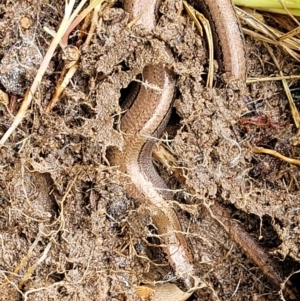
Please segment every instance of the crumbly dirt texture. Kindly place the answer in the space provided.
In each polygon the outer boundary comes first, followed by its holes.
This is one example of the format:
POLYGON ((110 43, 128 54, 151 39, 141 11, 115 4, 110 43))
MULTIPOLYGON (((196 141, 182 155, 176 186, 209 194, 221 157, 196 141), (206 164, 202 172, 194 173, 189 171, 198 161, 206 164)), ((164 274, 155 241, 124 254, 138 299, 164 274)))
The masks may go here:
MULTIPOLYGON (((247 91, 238 91, 225 86, 218 71, 215 76, 215 87, 211 89, 205 87, 207 67, 207 49, 205 39, 200 37, 187 14, 183 11, 181 1, 169 0, 162 3, 157 27, 151 33, 140 26, 127 27, 129 19, 120 2, 100 13, 96 30, 89 46, 83 46, 78 39, 78 31, 71 34, 68 44, 79 47, 80 57, 78 70, 57 104, 49 114, 44 111, 53 94, 64 64, 62 50, 57 49, 24 120, 0 151, 0 300, 102 300, 111 301, 140 300, 135 294, 136 286, 149 281, 166 281, 178 283, 160 248, 152 246, 159 240, 150 237, 155 231, 149 212, 144 204, 127 197, 121 175, 116 167, 110 167, 106 155, 108 147, 122 148, 122 134, 118 126, 122 111, 120 103, 130 91, 128 87, 147 65, 165 62, 164 47, 170 47, 174 57, 165 63, 177 78, 174 108, 164 141, 166 147, 180 166, 182 182, 175 177, 178 167, 156 164, 170 187, 175 190, 174 205, 195 259, 195 268, 204 285, 188 300, 280 300, 280 296, 262 272, 207 208, 212 204, 219 203, 271 257, 283 279, 300 269, 300 225, 299 168, 266 155, 253 155, 251 146, 263 146, 277 151, 286 156, 296 158, 300 156, 299 146, 294 146, 296 130, 291 117, 289 106, 280 83, 274 82, 255 83, 247 86, 247 91)), ((62 19, 65 1, 22 0, 18 1, 1 0, 0 7, 0 88, 9 96, 0 100, 0 131, 1 137, 11 124, 48 48, 52 38, 43 28, 57 30, 62 19)), ((278 72, 262 44, 246 38, 248 76, 267 76, 278 72)), ((299 74, 299 66, 287 56, 275 49, 278 58, 285 74, 299 74)), ((289 287, 296 292, 299 287, 300 279, 296 274, 290 278, 289 287)))

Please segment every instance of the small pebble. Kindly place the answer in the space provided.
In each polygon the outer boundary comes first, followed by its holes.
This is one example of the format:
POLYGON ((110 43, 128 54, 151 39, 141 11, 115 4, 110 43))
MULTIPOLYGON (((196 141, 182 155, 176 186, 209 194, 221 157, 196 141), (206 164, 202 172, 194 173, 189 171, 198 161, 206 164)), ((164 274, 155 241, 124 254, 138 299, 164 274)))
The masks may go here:
POLYGON ((22 17, 21 21, 20 19, 20 24, 23 29, 28 29, 30 27, 31 23, 29 18, 27 17, 22 17))

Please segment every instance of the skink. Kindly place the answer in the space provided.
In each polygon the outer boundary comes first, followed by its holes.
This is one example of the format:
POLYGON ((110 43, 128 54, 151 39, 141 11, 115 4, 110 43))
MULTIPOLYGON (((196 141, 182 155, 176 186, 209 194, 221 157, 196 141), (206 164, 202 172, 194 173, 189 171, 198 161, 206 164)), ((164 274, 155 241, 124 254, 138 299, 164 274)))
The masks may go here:
MULTIPOLYGON (((126 185, 126 191, 129 196, 140 199, 146 202, 155 225, 162 238, 164 251, 177 277, 182 280, 188 290, 198 285, 198 279, 195 275, 192 255, 182 231, 179 221, 173 209, 166 201, 172 199, 172 194, 168 193, 168 187, 156 172, 152 162, 152 150, 155 143, 155 139, 161 136, 169 119, 172 106, 175 87, 175 77, 173 73, 167 70, 164 64, 146 66, 143 71, 143 78, 148 87, 142 85, 136 99, 121 120, 121 130, 124 134, 124 143, 122 151, 115 149, 108 155, 111 165, 119 166, 120 170, 131 178, 131 185, 126 185), (157 87, 151 90, 151 86, 157 87)), ((209 20, 213 30, 217 56, 226 81, 245 79, 246 69, 244 44, 242 34, 230 0, 198 0, 190 3, 200 9, 209 20)), ((137 22, 151 31, 155 26, 157 1, 141 0, 124 0, 124 7, 132 19, 140 17, 137 22)), ((161 284, 153 287, 152 300, 178 301, 187 299, 193 291, 185 292, 181 290, 174 284, 161 284)), ((167 48, 166 55, 171 55, 167 48)))

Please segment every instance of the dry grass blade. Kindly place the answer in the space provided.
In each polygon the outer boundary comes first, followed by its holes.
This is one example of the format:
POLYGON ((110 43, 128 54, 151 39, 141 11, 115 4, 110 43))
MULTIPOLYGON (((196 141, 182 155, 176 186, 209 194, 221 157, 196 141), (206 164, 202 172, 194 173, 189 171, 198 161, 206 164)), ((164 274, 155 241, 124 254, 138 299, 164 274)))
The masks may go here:
MULTIPOLYGON (((38 233, 38 234, 35 239, 31 246, 30 246, 26 255, 24 256, 23 257, 20 262, 14 270, 12 274, 7 277, 7 279, 3 281, 0 285, 0 289, 3 289, 18 273, 28 262, 28 261, 31 257, 33 252, 37 246, 38 243, 41 239, 41 233, 38 233)), ((1 294, 0 292, 0 297, 2 297, 1 294)))
POLYGON ((299 34, 300 32, 300 28, 299 26, 295 28, 289 32, 285 34, 283 34, 280 38, 279 36, 279 41, 282 41, 288 38, 290 38, 294 36, 299 34))
POLYGON ((61 95, 73 77, 78 68, 78 61, 76 61, 76 63, 66 72, 68 73, 63 72, 61 73, 65 75, 61 81, 58 81, 58 85, 57 85, 53 96, 51 100, 48 104, 45 109, 45 113, 49 113, 57 103, 61 95))
MULTIPOLYGON (((91 0, 91 2, 88 7, 81 12, 77 17, 77 15, 79 12, 80 11, 76 9, 72 15, 71 18, 72 21, 66 30, 64 35, 62 38, 62 44, 66 46, 67 46, 68 42, 68 39, 69 35, 72 31, 88 14, 97 6, 102 4, 105 0, 91 0)), ((83 1, 86 2, 86 1, 87 0, 83 1)), ((113 1, 115 0, 111 0, 113 1)))
MULTIPOLYGON (((32 86, 26 91, 24 99, 20 108, 12 124, 8 130, 4 134, 0 141, 0 147, 2 147, 6 141, 15 130, 22 121, 30 105, 34 95, 48 66, 50 61, 57 46, 60 42, 66 31, 72 22, 72 15, 74 19, 74 14, 71 15, 75 2, 75 0, 70 0, 70 2, 66 4, 64 17, 56 35, 52 41, 46 54, 37 73, 33 82, 32 86)), ((79 4, 77 8, 83 6, 86 0, 82 0, 79 4)))
POLYGON ((236 11, 241 20, 254 29, 256 31, 252 31, 248 29, 243 28, 244 33, 251 36, 256 39, 264 42, 271 43, 280 47, 284 49, 287 53, 292 55, 296 60, 300 61, 300 57, 299 54, 293 52, 293 50, 298 51, 300 46, 300 39, 294 37, 286 38, 282 41, 279 39, 286 34, 266 24, 259 20, 249 13, 241 9, 236 7, 236 11))
POLYGON ((24 276, 20 282, 19 285, 20 288, 24 286, 27 281, 29 280, 33 273, 40 264, 45 260, 50 249, 53 243, 49 242, 40 258, 31 266, 28 268, 24 276))
POLYGON ((247 83, 263 82, 272 81, 286 80, 298 80, 300 79, 300 75, 291 75, 289 76, 282 76, 268 77, 264 77, 258 78, 260 77, 254 78, 256 77, 248 78, 247 79, 247 83))
MULTIPOLYGON (((298 130, 300 127, 300 117, 299 113, 295 104, 290 90, 286 80, 284 79, 282 79, 282 83, 287 97, 289 102, 290 107, 294 122, 298 130)), ((273 61, 278 69, 281 76, 283 76, 283 73, 277 60, 271 48, 268 44, 264 44, 267 49, 273 60, 273 61)))
MULTIPOLYGON (((107 6, 102 6, 104 0, 96 1, 91 1, 91 4, 76 18, 67 31, 64 36, 62 42, 63 45, 66 45, 68 38, 69 33, 73 30, 78 23, 83 20, 84 17, 89 20, 82 26, 88 26, 87 22, 91 20, 90 19, 88 14, 93 8, 93 15, 89 33, 87 38, 84 44, 89 45, 92 37, 96 29, 96 23, 98 19, 99 12, 107 6)), ((61 73, 60 78, 57 83, 55 91, 53 96, 51 100, 48 104, 45 109, 45 113, 49 113, 54 107, 57 103, 60 97, 65 89, 66 88, 76 72, 78 68, 78 64, 80 56, 78 51, 78 54, 74 60, 72 61, 72 65, 70 66, 66 63, 61 73)), ((111 5, 116 1, 110 1, 109 5, 111 5)))
POLYGON ((212 88, 213 84, 213 80, 214 66, 213 62, 214 52, 213 41, 211 29, 210 25, 208 21, 202 14, 197 11, 185 1, 183 1, 184 6, 187 12, 194 22, 201 36, 203 36, 203 32, 202 27, 202 25, 204 29, 207 37, 209 52, 209 64, 208 75, 207 79, 206 86, 212 88))
POLYGON ((64 17, 58 30, 52 41, 46 54, 37 73, 33 82, 32 86, 26 91, 24 99, 20 108, 12 124, 2 137, 0 141, 0 147, 2 147, 9 137, 13 133, 24 118, 33 98, 36 91, 49 64, 49 63, 58 44, 62 44, 62 47, 67 46, 68 37, 70 33, 83 19, 94 7, 104 2, 106 0, 95 0, 91 1, 90 5, 82 12, 78 15, 79 12, 85 4, 87 0, 81 0, 76 8, 72 14, 72 11, 75 4, 75 0, 71 0, 66 3, 64 17))
MULTIPOLYGON (((300 128, 300 117, 289 88, 285 77, 275 56, 272 49, 269 44, 277 45, 284 51, 295 59, 295 60, 300 61, 300 56, 297 52, 300 48, 300 39, 294 37, 290 37, 286 35, 282 32, 278 30, 267 25, 250 14, 238 8, 236 8, 237 13, 242 20, 244 22, 258 32, 243 28, 244 33, 249 35, 258 40, 262 41, 267 49, 275 64, 278 70, 280 75, 277 79, 282 81, 283 86, 288 99, 292 114, 293 118, 295 124, 298 129, 300 128), (284 40, 280 38, 284 36, 284 40)), ((261 80, 248 78, 247 83, 261 80)), ((294 145, 300 144, 299 143, 296 137, 294 145)), ((264 78, 264 82, 268 80, 268 78, 264 78)), ((270 80, 274 80, 274 78, 270 78, 270 80)), ((299 76, 295 75, 294 78, 299 76)), ((288 78, 292 78, 289 75, 288 78)))
POLYGON ((243 28, 243 33, 252 37, 257 40, 278 46, 285 50, 285 52, 294 58, 295 60, 300 61, 300 55, 296 52, 293 50, 297 50, 297 44, 293 45, 287 45, 284 43, 280 42, 276 39, 269 38, 264 35, 265 34, 260 34, 252 30, 246 29, 248 28, 243 28))

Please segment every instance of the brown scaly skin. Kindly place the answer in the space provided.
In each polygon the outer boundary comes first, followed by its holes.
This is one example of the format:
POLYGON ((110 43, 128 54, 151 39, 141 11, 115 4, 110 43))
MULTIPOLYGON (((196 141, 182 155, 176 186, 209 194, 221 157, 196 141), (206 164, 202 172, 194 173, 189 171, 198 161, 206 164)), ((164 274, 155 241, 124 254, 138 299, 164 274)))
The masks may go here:
MULTIPOLYGON (((147 203, 149 211, 158 232, 162 237, 164 245, 163 249, 167 256, 169 262, 175 272, 177 277, 182 280, 188 290, 198 285, 199 281, 195 276, 192 253, 189 248, 174 210, 164 201, 172 199, 172 194, 167 192, 168 187, 154 169, 152 162, 152 150, 156 140, 151 138, 160 138, 169 119, 172 106, 175 87, 174 75, 166 69, 164 63, 159 65, 147 66, 143 71, 143 80, 149 84, 147 89, 142 85, 134 102, 121 120, 121 130, 124 134, 124 144, 122 152, 114 149, 110 155, 110 161, 112 165, 119 166, 120 170, 131 178, 132 184, 127 186, 127 193, 132 197, 141 199, 147 203), (158 87, 162 92, 149 88, 152 84, 158 87)), ((199 6, 212 25, 216 50, 226 81, 237 80, 245 80, 246 68, 244 44, 241 31, 230 0, 201 0, 190 2, 199 6)), ((124 0, 124 7, 132 19, 140 16, 137 23, 152 31, 155 25, 157 1, 143 0, 124 0)), ((153 294, 150 300, 160 300, 185 301, 193 292, 183 292, 174 284, 162 284, 151 287, 153 294)), ((170 55, 170 51, 166 50, 166 55, 170 55)))

